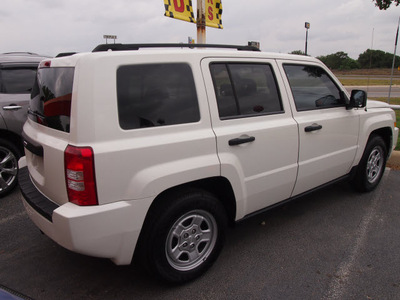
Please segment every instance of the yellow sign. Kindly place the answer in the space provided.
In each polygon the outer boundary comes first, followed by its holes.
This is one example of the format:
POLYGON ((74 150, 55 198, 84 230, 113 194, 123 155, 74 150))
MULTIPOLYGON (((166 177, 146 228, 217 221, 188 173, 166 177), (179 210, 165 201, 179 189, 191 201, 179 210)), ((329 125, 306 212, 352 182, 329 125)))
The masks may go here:
POLYGON ((206 26, 214 27, 216 28, 223 29, 221 16, 222 14, 222 5, 221 0, 205 0, 206 2, 206 26))
POLYGON ((194 16, 193 12, 192 1, 190 0, 164 0, 165 10, 165 16, 178 19, 185 21, 194 23, 196 22, 194 16))

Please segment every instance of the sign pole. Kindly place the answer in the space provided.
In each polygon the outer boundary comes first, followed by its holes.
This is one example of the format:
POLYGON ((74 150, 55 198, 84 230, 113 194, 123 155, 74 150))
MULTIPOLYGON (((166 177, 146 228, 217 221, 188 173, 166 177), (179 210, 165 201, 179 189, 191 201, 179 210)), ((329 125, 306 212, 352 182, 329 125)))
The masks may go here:
POLYGON ((393 57, 391 73, 390 82, 388 97, 388 101, 387 101, 390 105, 390 100, 391 94, 392 84, 394 69, 395 61, 396 57, 396 53, 398 40, 399 30, 400 22, 400 18, 399 16, 398 24, 395 41, 394 53, 393 57))
POLYGON ((201 44, 205 44, 206 42, 206 29, 205 10, 205 1, 203 0, 197 0, 197 43, 201 44))

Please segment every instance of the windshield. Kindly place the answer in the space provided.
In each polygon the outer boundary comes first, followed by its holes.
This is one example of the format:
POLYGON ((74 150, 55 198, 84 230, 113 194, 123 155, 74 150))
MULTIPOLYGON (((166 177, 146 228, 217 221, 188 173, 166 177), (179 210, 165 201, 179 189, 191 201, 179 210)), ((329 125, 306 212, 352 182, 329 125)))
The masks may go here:
POLYGON ((71 99, 72 95, 72 88, 74 72, 74 68, 67 67, 65 68, 47 68, 39 69, 31 95, 31 100, 29 112, 29 118, 34 121, 45 126, 58 130, 66 132, 69 132, 70 122, 71 99))

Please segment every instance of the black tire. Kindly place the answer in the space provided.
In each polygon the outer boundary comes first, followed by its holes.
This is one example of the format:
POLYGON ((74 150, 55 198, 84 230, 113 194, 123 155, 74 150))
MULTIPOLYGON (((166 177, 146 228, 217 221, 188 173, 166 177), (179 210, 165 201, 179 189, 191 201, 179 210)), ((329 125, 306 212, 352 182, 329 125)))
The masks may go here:
POLYGON ((358 166, 356 174, 354 181, 356 189, 362 192, 369 192, 375 189, 378 185, 384 173, 385 168, 386 164, 387 154, 387 150, 386 145, 384 141, 379 135, 374 135, 370 137, 368 142, 363 155, 358 166))
POLYGON ((227 221, 225 210, 217 198, 213 195, 201 190, 188 190, 168 195, 159 200, 156 207, 150 211, 146 219, 145 226, 141 235, 139 247, 141 261, 149 271, 166 281, 174 283, 183 283, 195 279, 209 269, 218 256, 224 244, 227 221))
POLYGON ((4 139, 0 139, 0 197, 4 197, 6 195, 14 189, 17 183, 18 169, 18 161, 21 156, 19 149, 12 143, 4 139))

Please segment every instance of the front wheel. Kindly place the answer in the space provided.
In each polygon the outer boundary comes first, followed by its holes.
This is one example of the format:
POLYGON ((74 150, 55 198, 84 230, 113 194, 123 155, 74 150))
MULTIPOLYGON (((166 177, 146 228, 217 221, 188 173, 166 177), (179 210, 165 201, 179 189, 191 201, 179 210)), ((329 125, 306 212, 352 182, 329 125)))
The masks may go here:
POLYGON ((385 168, 386 164, 387 154, 386 144, 380 136, 374 135, 369 140, 366 147, 362 158, 358 167, 355 180, 355 184, 357 189, 362 192, 368 192, 374 190, 378 185, 383 175, 385 168))
POLYGON ((197 278, 210 267, 219 255, 224 243, 227 220, 224 208, 216 197, 204 191, 187 191, 182 193, 170 195, 159 200, 157 207, 151 213, 151 219, 146 222, 146 228, 141 240, 141 254, 148 269, 166 281, 177 283, 182 283, 197 278))

